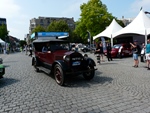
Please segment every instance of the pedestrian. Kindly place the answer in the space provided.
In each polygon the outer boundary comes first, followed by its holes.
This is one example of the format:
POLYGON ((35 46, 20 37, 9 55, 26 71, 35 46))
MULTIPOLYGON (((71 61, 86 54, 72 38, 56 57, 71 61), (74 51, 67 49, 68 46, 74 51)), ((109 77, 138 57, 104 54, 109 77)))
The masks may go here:
POLYGON ((33 51, 31 44, 29 47, 29 52, 31 53, 28 55, 32 57, 32 49, 33 51))
POLYGON ((134 40, 134 44, 130 43, 131 47, 133 51, 133 55, 134 63, 133 67, 137 68, 139 64, 138 55, 139 51, 140 53, 140 48, 138 44, 137 45, 137 40, 134 40))
POLYGON ((97 56, 96 55, 97 59, 97 63, 99 63, 99 65, 101 60, 100 59, 100 51, 101 49, 100 44, 99 42, 96 46, 96 50, 95 53, 97 56))
POLYGON ((143 62, 145 61, 145 43, 142 43, 141 48, 140 61, 143 62))
POLYGON ((121 43, 121 47, 120 45, 118 52, 119 58, 122 58, 122 54, 123 46, 121 43))
POLYGON ((150 70, 150 39, 147 40, 146 51, 146 61, 148 70, 150 70))
POLYGON ((111 45, 110 43, 107 43, 107 48, 106 46, 107 50, 107 55, 108 61, 112 61, 111 50, 112 50, 111 45))
POLYGON ((25 52, 27 56, 28 49, 28 45, 26 43, 25 48, 25 52))

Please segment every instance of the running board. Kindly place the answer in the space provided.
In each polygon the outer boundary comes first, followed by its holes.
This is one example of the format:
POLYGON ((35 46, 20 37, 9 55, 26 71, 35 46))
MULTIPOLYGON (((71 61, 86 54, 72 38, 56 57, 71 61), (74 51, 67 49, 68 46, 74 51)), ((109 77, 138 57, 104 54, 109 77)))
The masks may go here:
POLYGON ((36 67, 40 69, 39 70, 44 72, 48 74, 52 73, 51 72, 51 70, 43 67, 36 67))

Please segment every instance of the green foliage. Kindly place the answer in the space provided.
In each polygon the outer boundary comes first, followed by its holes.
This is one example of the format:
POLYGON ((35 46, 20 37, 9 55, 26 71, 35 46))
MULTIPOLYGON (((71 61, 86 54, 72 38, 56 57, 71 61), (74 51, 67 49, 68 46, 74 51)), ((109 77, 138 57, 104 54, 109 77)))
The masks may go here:
POLYGON ((27 45, 26 41, 22 40, 20 40, 20 47, 23 47, 26 43, 27 45))
POLYGON ((0 38, 5 41, 5 37, 6 39, 8 37, 8 33, 6 25, 2 24, 0 27, 0 38))
POLYGON ((46 31, 45 28, 41 27, 43 26, 38 25, 37 27, 32 30, 32 33, 37 32, 45 32, 46 31))
POLYGON ((61 21, 56 21, 50 22, 52 23, 48 26, 47 31, 54 32, 70 32, 70 27, 69 29, 68 24, 63 20, 59 20, 61 21))
POLYGON ((123 27, 125 27, 124 23, 120 20, 116 19, 116 20, 120 26, 121 25, 123 27))
POLYGON ((89 0, 88 3, 85 3, 80 6, 81 14, 81 18, 76 22, 76 26, 77 26, 75 30, 76 33, 79 34, 80 37, 82 37, 82 39, 87 40, 88 37, 87 30, 91 33, 91 36, 94 36, 101 32, 110 24, 114 17, 113 18, 112 14, 107 11, 107 9, 106 5, 101 2, 101 0, 89 0))

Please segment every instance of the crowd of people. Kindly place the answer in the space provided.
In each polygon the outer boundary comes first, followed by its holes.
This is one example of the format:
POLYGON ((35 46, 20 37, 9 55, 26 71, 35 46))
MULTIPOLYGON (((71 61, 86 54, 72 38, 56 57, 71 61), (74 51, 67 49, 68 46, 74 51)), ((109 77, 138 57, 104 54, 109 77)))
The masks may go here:
MULTIPOLYGON (((146 60, 146 66, 145 66, 149 71, 150 69, 150 39, 148 39, 147 42, 146 46, 145 43, 142 43, 141 47, 139 44, 138 46, 138 41, 136 40, 135 39, 133 43, 130 43, 133 55, 134 64, 133 66, 134 68, 138 68, 139 66, 139 58, 138 58, 140 55, 141 62, 145 62, 146 60)), ((99 42, 96 47, 96 49, 95 53, 97 57, 97 63, 99 63, 104 61, 103 59, 104 53, 103 44, 100 42, 99 42)), ((107 43, 106 45, 107 57, 108 61, 112 61, 113 60, 111 55, 111 51, 112 49, 110 43, 107 43)), ((121 59, 121 52, 123 47, 121 45, 118 51, 118 54, 121 59)))
POLYGON ((22 50, 22 47, 20 51, 22 51, 20 52, 25 51, 25 54, 31 56, 32 57, 33 48, 32 45, 26 45, 28 44, 24 45, 24 49, 22 50), (28 53, 29 51, 29 55, 28 53))

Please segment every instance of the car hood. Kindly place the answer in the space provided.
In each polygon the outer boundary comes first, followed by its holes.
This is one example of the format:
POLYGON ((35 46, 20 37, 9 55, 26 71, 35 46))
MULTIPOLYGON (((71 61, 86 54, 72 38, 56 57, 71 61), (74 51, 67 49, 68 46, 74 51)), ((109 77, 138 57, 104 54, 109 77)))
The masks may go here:
POLYGON ((69 55, 71 58, 76 57, 83 57, 81 53, 74 51, 60 50, 59 51, 53 52, 55 59, 55 60, 59 60, 63 59, 64 54, 65 55, 69 55))
POLYGON ((74 51, 62 50, 58 50, 52 53, 55 54, 56 57, 57 55, 60 56, 69 55, 73 53, 74 53, 74 51))

